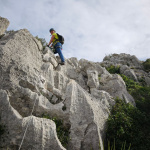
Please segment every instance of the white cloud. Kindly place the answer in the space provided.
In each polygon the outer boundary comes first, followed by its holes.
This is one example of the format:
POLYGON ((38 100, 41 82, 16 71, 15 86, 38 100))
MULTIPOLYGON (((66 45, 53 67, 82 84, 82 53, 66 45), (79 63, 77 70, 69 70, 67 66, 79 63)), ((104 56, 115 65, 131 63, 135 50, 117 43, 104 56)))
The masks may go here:
POLYGON ((12 2, 11 0, 0 0, 0 14, 10 20, 10 25, 8 29, 12 29, 17 30, 21 28, 26 28, 35 36, 37 35, 44 38, 48 41, 50 39, 49 32, 49 28, 54 27, 58 33, 64 35, 65 39, 64 49, 63 52, 65 57, 78 57, 78 59, 83 58, 94 61, 102 61, 102 60, 106 54, 119 53, 127 53, 136 55, 139 59, 142 59, 150 57, 150 39, 148 35, 150 35, 150 19, 149 21, 150 13, 149 9, 150 5, 149 0, 125 0, 127 1, 121 0, 85 0, 44 0, 16 0, 12 2))

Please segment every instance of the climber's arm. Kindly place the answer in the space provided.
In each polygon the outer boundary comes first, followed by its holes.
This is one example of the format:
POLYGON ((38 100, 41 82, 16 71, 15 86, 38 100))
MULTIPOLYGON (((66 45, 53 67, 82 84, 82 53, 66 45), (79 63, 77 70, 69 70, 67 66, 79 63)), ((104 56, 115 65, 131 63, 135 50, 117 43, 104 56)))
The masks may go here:
POLYGON ((48 45, 50 45, 52 42, 54 38, 54 36, 53 34, 48 45))

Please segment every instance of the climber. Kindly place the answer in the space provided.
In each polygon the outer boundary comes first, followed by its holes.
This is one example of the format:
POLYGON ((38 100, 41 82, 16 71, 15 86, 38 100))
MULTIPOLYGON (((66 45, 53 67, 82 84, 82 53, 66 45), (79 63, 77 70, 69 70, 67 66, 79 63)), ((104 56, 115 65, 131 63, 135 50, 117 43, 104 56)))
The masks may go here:
POLYGON ((48 46, 53 46, 56 52, 57 53, 58 53, 61 59, 61 63, 58 64, 64 65, 65 64, 65 60, 63 55, 62 52, 62 44, 59 42, 57 33, 55 31, 52 27, 49 31, 50 32, 52 36, 48 45, 46 46, 50 47, 48 46))

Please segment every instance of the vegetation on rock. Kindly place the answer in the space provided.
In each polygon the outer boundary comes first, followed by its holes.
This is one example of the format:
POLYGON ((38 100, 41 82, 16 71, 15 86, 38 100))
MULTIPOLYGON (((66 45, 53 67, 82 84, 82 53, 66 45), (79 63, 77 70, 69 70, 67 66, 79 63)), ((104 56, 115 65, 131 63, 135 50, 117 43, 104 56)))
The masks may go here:
POLYGON ((150 59, 148 59, 144 62, 143 63, 144 68, 146 71, 150 71, 150 59))
POLYGON ((34 37, 39 41, 40 41, 43 47, 44 50, 47 44, 45 39, 43 38, 39 38, 38 36, 34 37))
POLYGON ((47 114, 43 114, 42 117, 48 119, 50 119, 54 121, 56 125, 56 130, 58 138, 63 146, 66 148, 70 139, 69 136, 70 132, 69 131, 70 127, 66 126, 64 126, 63 120, 59 119, 55 117, 51 117, 47 114))
POLYGON ((130 104, 126 104, 122 99, 121 101, 118 97, 116 100, 116 103, 113 108, 111 114, 108 119, 107 126, 106 138, 111 144, 112 145, 115 138, 116 144, 116 150, 120 150, 123 142, 126 142, 126 146, 129 147, 131 143, 131 149, 134 150, 139 150, 143 149, 144 150, 148 150, 150 146, 150 118, 150 87, 142 86, 142 84, 136 82, 130 79, 124 75, 121 75, 121 76, 126 84, 127 89, 130 94, 132 95, 135 100, 136 104, 136 108, 130 104))
POLYGON ((117 73, 118 75, 120 72, 120 66, 119 65, 117 66, 111 65, 111 66, 106 68, 109 73, 113 74, 117 73))

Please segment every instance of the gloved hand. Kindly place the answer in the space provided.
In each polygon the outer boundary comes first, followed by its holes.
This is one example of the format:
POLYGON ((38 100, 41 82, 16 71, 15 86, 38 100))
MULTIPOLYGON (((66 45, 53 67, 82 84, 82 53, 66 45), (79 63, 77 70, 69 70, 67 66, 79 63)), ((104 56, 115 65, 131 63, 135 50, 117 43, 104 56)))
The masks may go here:
POLYGON ((49 47, 49 45, 46 46, 49 47))

